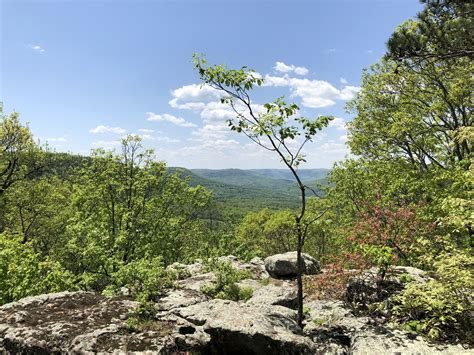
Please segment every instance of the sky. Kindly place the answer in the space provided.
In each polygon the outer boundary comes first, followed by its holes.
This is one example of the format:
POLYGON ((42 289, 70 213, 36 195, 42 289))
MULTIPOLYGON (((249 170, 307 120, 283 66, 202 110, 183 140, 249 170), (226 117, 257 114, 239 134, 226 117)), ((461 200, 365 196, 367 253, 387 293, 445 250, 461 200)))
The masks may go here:
POLYGON ((299 115, 312 118, 322 115, 334 115, 334 121, 305 148, 306 168, 328 168, 348 155, 346 124, 354 115, 346 112, 345 105, 359 90, 362 70, 379 60, 384 53, 386 41, 397 25, 414 16, 422 8, 417 0, 286 0, 186 0, 165 1, 139 0, 49 0, 0 0, 0 97, 6 113, 19 111, 22 122, 27 123, 37 139, 56 150, 86 155, 96 148, 117 149, 121 138, 131 133, 142 136, 144 146, 155 150, 156 159, 166 161, 168 165, 192 168, 282 168, 282 162, 273 154, 255 145, 245 137, 230 131, 224 122, 232 116, 228 109, 219 103, 219 93, 201 84, 192 64, 192 53, 203 53, 210 64, 223 64, 234 69, 245 65, 254 69, 265 79, 265 85, 251 94, 256 107, 281 96, 301 107, 299 115))

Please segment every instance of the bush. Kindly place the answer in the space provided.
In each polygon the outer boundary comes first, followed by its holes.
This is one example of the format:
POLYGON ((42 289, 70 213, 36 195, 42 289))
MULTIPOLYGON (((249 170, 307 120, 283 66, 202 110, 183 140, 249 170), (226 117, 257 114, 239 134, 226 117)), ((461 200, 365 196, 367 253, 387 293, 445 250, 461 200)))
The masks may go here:
POLYGON ((162 260, 159 256, 151 259, 140 259, 129 263, 121 267, 117 272, 113 274, 113 283, 106 288, 104 293, 108 295, 113 295, 118 293, 122 287, 128 288, 131 294, 139 300, 145 302, 155 299, 163 293, 165 289, 173 286, 176 275, 172 272, 168 272, 163 266, 162 260))
POLYGON ((435 264, 436 270, 436 278, 423 284, 417 283, 409 283, 401 294, 393 297, 394 305, 392 311, 397 323, 406 330, 425 335, 434 340, 468 340, 473 338, 470 315, 474 310, 472 303, 472 295, 474 295, 474 279, 472 272, 474 265, 474 258, 466 253, 459 252, 455 254, 445 254, 439 257, 435 264))
POLYGON ((51 259, 50 257, 42 258, 39 254, 35 253, 30 243, 22 244, 20 236, 10 235, 3 232, 0 236, 0 305, 6 303, 15 301, 24 297, 37 295, 45 293, 58 292, 66 290, 73 290, 77 289, 74 276, 69 272, 63 268, 61 264, 51 259))
POLYGON ((247 300, 252 297, 253 293, 252 289, 248 287, 241 287, 237 285, 238 281, 251 277, 251 272, 235 269, 230 263, 213 260, 206 266, 207 270, 215 272, 216 276, 216 281, 209 285, 204 285, 201 289, 201 291, 212 298, 227 299, 235 301, 243 300, 247 300))

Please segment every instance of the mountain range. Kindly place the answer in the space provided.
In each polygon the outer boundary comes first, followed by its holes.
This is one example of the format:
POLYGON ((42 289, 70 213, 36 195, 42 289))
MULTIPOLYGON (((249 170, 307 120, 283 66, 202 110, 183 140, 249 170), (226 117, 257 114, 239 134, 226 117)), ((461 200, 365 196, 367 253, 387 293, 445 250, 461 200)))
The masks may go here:
MULTIPOLYGON (((201 185, 207 188, 213 192, 217 200, 232 205, 235 209, 252 210, 256 210, 267 207, 272 209, 283 208, 293 208, 297 206, 300 197, 298 188, 295 181, 292 177, 291 172, 283 169, 253 169, 249 170, 239 169, 190 169, 175 167, 169 167, 170 172, 180 172, 181 176, 189 179, 190 184, 194 186, 201 185)), ((318 185, 325 185, 327 182, 328 169, 300 169, 299 173, 304 183, 318 191, 318 185)))

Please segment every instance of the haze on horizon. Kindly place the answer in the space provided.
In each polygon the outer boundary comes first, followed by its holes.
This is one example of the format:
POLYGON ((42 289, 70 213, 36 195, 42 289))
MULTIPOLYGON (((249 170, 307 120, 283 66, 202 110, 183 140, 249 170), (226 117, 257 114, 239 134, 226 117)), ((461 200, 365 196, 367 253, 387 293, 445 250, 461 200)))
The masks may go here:
POLYGON ((384 43, 398 24, 415 15, 422 8, 417 0, 357 1, 230 1, 220 2, 207 0, 197 3, 189 1, 62 1, 2 0, 1 5, 1 51, 0 98, 7 113, 13 110, 20 112, 22 122, 29 122, 34 136, 59 151, 64 151, 87 155, 93 147, 116 148, 121 137, 127 134, 142 135, 144 147, 155 149, 157 159, 166 161, 169 166, 218 169, 227 168, 284 168, 277 158, 230 131, 225 123, 232 113, 219 103, 219 94, 210 88, 200 86, 197 74, 192 70, 192 53, 204 53, 210 63, 224 63, 230 67, 250 66, 266 79, 265 86, 255 91, 255 103, 260 104, 283 95, 301 107, 300 114, 308 117, 331 114, 337 118, 306 149, 307 163, 302 168, 328 168, 348 154, 346 124, 352 117, 343 107, 358 91, 362 70, 378 60, 385 52, 384 43))

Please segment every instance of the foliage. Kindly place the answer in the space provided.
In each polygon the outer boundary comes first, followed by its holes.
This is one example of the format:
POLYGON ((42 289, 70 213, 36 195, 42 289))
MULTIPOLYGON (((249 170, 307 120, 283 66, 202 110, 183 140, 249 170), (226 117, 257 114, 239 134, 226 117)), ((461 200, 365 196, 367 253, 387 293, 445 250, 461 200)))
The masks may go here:
POLYGON ((393 33, 388 41, 388 55, 393 58, 398 60, 415 61, 424 61, 436 59, 442 59, 447 60, 461 57, 474 58, 474 45, 470 29, 474 26, 472 19, 473 4, 469 1, 457 0, 423 0, 426 5, 425 9, 419 13, 416 20, 410 20, 404 23, 393 33))
POLYGON ((164 271, 164 266, 178 260, 182 261, 198 256, 196 247, 208 228, 205 217, 212 198, 211 193, 199 186, 189 186, 188 181, 168 172, 164 163, 154 161, 152 151, 143 149, 139 138, 131 135, 123 140, 120 154, 98 150, 89 158, 44 152, 35 144, 28 128, 20 123, 17 114, 2 118, 1 126, 2 150, 0 165, 7 173, 2 182, 4 188, 0 194, 1 271, 0 286, 1 292, 0 303, 9 302, 25 296, 52 291, 82 289, 115 293, 122 287, 128 287, 135 296, 144 299, 153 298, 169 285, 173 276, 164 271))
POLYGON ((243 218, 241 223, 236 228, 235 242, 237 245, 236 249, 236 254, 246 259, 250 259, 256 256, 264 257, 275 254, 290 251, 296 249, 295 230, 295 222, 293 212, 289 210, 270 211, 269 209, 262 209, 261 211, 253 213, 249 213, 243 218))
POLYGON ((354 225, 350 229, 350 234, 348 239, 354 244, 356 250, 360 251, 367 259, 369 265, 373 265, 379 267, 379 276, 383 280, 390 266, 395 264, 399 261, 406 263, 413 259, 412 253, 416 250, 415 246, 420 238, 425 234, 430 232, 429 226, 422 225, 417 218, 416 213, 416 209, 404 206, 394 208, 389 206, 385 206, 381 203, 380 199, 376 199, 375 204, 366 206, 363 211, 358 215, 354 225))
POLYGON ((156 310, 153 302, 141 301, 134 311, 130 317, 126 319, 125 323, 127 327, 130 332, 149 331, 159 332, 162 337, 169 335, 173 328, 171 322, 156 319, 156 310))
POLYGON ((42 152, 34 141, 32 135, 27 126, 23 126, 20 122, 18 113, 14 112, 7 116, 0 110, 0 147, 3 149, 0 149, 0 195, 3 195, 11 186, 20 181, 33 177, 38 170, 42 167, 42 161, 43 157, 42 152))
POLYGON ((162 295, 165 289, 173 286, 175 280, 176 274, 168 271, 164 268, 160 257, 148 259, 144 258, 129 263, 119 268, 118 271, 111 275, 111 284, 103 291, 107 294, 115 294, 119 293, 122 287, 127 288, 131 295, 139 300, 144 301, 156 300, 158 296, 162 295))
POLYGON ((0 304, 11 302, 27 296, 60 291, 77 289, 74 275, 62 267, 60 263, 56 261, 50 256, 43 258, 33 250, 31 243, 21 243, 22 237, 17 235, 11 235, 5 232, 0 234, 0 304))
POLYGON ((355 265, 362 269, 362 265, 357 254, 353 254, 345 253, 341 259, 334 255, 334 262, 326 265, 325 270, 322 274, 309 276, 304 279, 306 292, 309 298, 318 299, 330 299, 345 300, 346 296, 347 283, 351 279, 360 274, 360 270, 353 270, 354 264, 355 265), (350 261, 352 267, 352 271, 346 268, 350 264, 346 261, 350 261))
POLYGON ((252 288, 246 287, 240 287, 237 283, 242 280, 251 277, 250 272, 236 269, 228 262, 223 262, 215 260, 211 260, 207 266, 207 270, 215 272, 216 279, 211 285, 204 285, 200 290, 212 298, 229 299, 234 301, 247 300, 252 296, 253 292, 252 288))
POLYGON ((435 279, 422 283, 410 283, 400 295, 394 297, 395 304, 392 311, 398 322, 403 325, 404 329, 427 335, 430 338, 438 340, 472 340, 472 324, 471 315, 473 311, 472 298, 474 291, 474 278, 472 272, 474 265, 474 258, 469 254, 458 251, 454 254, 442 254, 435 263, 436 272, 435 279))

